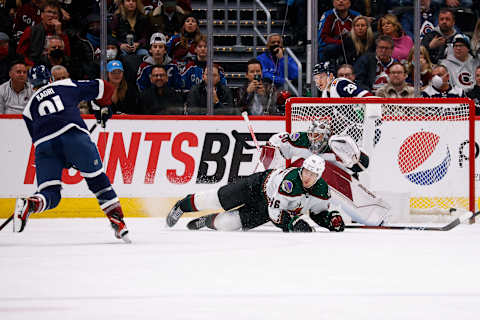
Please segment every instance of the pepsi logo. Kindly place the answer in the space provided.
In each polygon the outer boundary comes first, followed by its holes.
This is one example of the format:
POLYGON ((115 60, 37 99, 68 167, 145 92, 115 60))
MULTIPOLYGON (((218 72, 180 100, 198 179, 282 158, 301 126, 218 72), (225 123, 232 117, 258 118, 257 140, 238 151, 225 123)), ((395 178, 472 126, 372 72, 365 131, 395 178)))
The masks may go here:
POLYGON ((422 131, 413 134, 406 138, 401 145, 398 155, 398 163, 401 173, 411 182, 418 185, 431 185, 443 179, 446 175, 451 162, 450 152, 448 146, 440 142, 440 136, 432 132, 422 131))

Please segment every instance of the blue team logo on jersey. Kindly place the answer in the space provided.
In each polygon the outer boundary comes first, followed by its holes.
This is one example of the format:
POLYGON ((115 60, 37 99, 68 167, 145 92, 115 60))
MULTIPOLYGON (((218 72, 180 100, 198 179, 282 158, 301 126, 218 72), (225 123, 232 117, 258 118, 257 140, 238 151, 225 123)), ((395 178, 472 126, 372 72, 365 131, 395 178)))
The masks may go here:
POLYGON ((411 182, 418 185, 431 185, 443 179, 447 173, 451 162, 451 156, 448 146, 440 141, 440 136, 434 133, 433 132, 418 132, 406 138, 401 145, 398 155, 398 165, 403 175, 411 182))
POLYGON ((284 180, 282 183, 282 190, 286 192, 287 193, 291 193, 293 189, 293 184, 292 182, 288 180, 284 180))

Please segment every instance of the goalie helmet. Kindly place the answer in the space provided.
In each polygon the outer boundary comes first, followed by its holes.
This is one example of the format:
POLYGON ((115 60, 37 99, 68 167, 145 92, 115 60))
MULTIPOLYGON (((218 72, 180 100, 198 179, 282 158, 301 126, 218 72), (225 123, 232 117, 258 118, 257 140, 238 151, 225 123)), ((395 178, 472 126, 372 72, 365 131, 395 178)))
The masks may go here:
POLYGON ((43 86, 49 83, 51 75, 50 72, 46 66, 42 65, 38 65, 31 68, 28 72, 28 78, 30 83, 32 84, 33 88, 38 88, 43 86))
POLYGON ((328 144, 328 140, 331 134, 330 127, 329 123, 325 120, 313 120, 307 132, 307 135, 310 142, 310 146, 309 148, 312 153, 317 154, 324 152, 327 148, 328 144))
MULTIPOLYGON (((312 187, 318 180, 322 175, 325 169, 325 160, 321 157, 317 155, 314 154, 305 159, 302 166, 302 172, 305 168, 306 169, 317 176, 311 184, 312 187)), ((304 174, 302 173, 301 174, 302 180, 303 182, 303 178, 304 174)))

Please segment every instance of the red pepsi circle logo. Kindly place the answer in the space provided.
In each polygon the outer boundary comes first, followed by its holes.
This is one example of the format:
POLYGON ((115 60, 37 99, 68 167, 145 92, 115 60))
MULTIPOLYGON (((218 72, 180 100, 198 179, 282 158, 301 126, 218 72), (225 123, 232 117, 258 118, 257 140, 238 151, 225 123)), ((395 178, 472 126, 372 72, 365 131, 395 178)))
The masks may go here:
POLYGON ((451 162, 451 158, 448 146, 446 146, 446 151, 440 150, 439 146, 440 138, 437 134, 430 132, 422 131, 409 136, 402 142, 398 155, 398 163, 401 173, 411 182, 418 185, 431 185, 443 179, 448 171, 451 162), (429 167, 425 168, 426 162, 429 167))

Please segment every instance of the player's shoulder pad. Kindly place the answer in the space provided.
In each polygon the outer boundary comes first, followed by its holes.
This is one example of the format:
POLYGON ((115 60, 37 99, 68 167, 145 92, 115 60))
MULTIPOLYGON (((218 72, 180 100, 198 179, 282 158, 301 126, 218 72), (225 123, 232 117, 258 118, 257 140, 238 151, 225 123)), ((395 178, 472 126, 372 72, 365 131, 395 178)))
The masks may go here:
POLYGON ((319 198, 323 200, 329 200, 331 196, 328 184, 321 178, 319 178, 315 185, 310 188, 309 190, 309 194, 317 198, 319 198))
POLYGON ((278 192, 283 195, 293 197, 302 195, 304 193, 302 183, 299 174, 299 168, 296 168, 292 170, 287 174, 286 174, 279 186, 279 188, 278 192))

